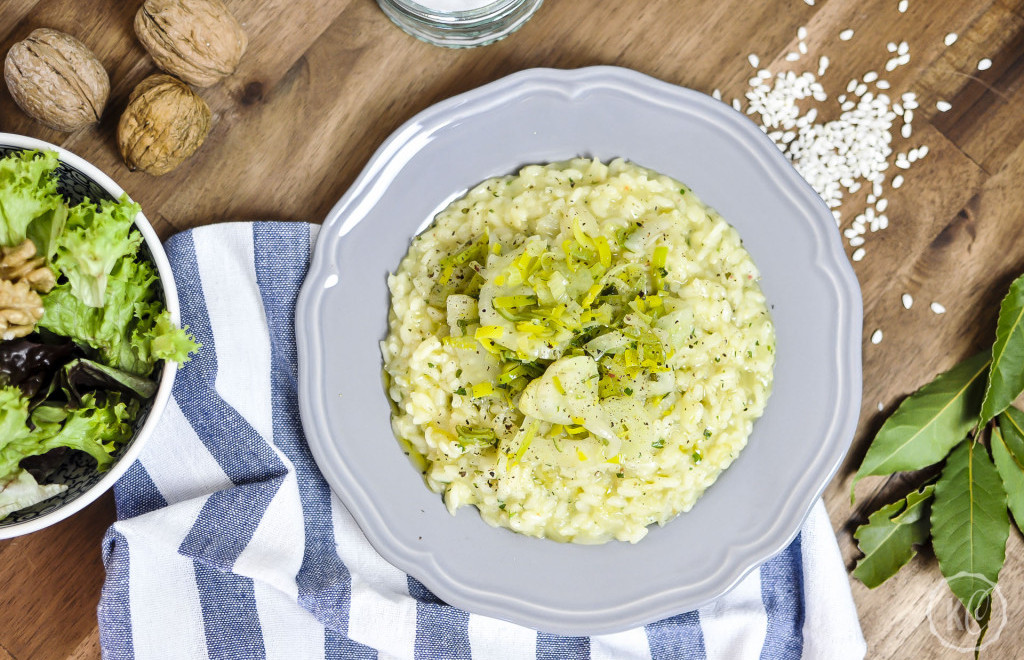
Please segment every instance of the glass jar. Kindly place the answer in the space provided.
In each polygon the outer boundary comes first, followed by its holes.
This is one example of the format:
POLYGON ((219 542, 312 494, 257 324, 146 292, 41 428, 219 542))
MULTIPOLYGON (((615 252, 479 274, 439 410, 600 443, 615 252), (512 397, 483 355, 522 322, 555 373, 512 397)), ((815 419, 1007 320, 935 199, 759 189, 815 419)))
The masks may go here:
POLYGON ((435 45, 456 48, 482 46, 504 38, 525 23, 542 4, 542 0, 421 0, 414 2, 407 0, 377 0, 380 7, 393 22, 406 32, 419 39, 435 45))

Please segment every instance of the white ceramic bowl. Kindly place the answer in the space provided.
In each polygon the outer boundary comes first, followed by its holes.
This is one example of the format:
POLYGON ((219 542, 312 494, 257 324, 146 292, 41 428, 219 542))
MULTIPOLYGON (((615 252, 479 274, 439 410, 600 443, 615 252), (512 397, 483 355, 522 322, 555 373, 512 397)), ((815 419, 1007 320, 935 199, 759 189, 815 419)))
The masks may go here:
MULTIPOLYGON (((53 474, 50 480, 69 486, 65 492, 30 507, 13 513, 0 522, 0 540, 37 531, 65 519, 84 508, 109 489, 137 458, 152 431, 170 396, 177 367, 176 363, 167 362, 162 366, 156 395, 145 404, 136 422, 135 435, 116 451, 114 463, 108 471, 100 473, 95 470, 95 460, 78 451, 53 474)), ((85 196, 95 200, 106 198, 117 199, 125 191, 109 177, 84 159, 62 148, 40 140, 14 134, 0 133, 0 156, 23 150, 49 150, 57 153, 61 164, 57 171, 60 180, 59 189, 74 204, 85 196)), ((144 249, 159 272, 165 305, 175 323, 179 321, 178 299, 171 269, 159 239, 141 211, 135 219, 135 225, 144 237, 144 249)))

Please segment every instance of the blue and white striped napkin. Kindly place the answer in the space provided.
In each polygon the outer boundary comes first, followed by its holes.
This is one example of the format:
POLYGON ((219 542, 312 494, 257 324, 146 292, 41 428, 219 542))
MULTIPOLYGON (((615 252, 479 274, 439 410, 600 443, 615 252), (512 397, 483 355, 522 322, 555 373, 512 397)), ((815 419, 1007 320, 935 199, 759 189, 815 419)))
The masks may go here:
POLYGON ((591 637, 559 637, 461 611, 443 603, 416 580, 388 564, 370 546, 340 501, 332 494, 315 465, 303 437, 298 413, 293 312, 317 227, 299 223, 238 223, 205 227, 176 235, 166 244, 181 300, 182 316, 204 348, 178 374, 171 402, 141 457, 114 487, 119 520, 108 530, 103 547, 107 576, 98 611, 103 657, 111 660, 197 658, 279 659, 360 658, 498 659, 761 658, 863 658, 865 649, 842 560, 823 505, 819 502, 795 542, 712 605, 623 633, 591 637))

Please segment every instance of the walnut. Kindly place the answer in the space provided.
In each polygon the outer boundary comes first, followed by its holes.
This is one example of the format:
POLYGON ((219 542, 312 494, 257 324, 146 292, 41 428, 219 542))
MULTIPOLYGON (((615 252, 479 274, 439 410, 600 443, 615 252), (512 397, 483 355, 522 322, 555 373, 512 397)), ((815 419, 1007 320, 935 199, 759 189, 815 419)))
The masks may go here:
POLYGON ((46 266, 44 257, 36 255, 37 248, 31 239, 27 239, 19 245, 11 247, 0 247, 0 279, 15 282, 21 280, 27 282, 31 289, 40 293, 45 293, 51 290, 56 284, 55 277, 52 271, 46 266))
POLYGON ((239 23, 220 0, 146 0, 135 16, 134 26, 138 38, 160 68, 198 87, 206 87, 233 73, 247 46, 247 36, 239 23))
POLYGON ((43 303, 38 293, 32 290, 27 281, 21 280, 14 282, 4 279, 0 279, 0 340, 8 340, 26 336, 33 331, 37 322, 42 318, 44 311, 43 303))
POLYGON ((156 74, 140 82, 129 97, 129 103, 118 125, 117 138, 120 151, 125 163, 133 170, 140 169, 152 175, 160 175, 172 170, 200 147, 209 131, 211 112, 206 103, 186 84, 170 75, 156 74))
POLYGON ((21 109, 34 119, 54 129, 69 132, 98 121, 106 104, 110 88, 108 75, 96 56, 82 43, 70 35, 51 29, 41 28, 35 30, 24 40, 13 45, 7 53, 4 70, 5 79, 12 97, 21 109))

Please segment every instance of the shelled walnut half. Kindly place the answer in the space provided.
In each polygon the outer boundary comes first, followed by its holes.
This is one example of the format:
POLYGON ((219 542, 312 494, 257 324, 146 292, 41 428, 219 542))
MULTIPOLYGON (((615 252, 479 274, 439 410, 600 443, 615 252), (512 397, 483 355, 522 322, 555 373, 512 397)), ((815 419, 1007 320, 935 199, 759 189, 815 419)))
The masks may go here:
POLYGON ((0 247, 0 340, 9 340, 26 336, 32 332, 44 313, 44 308, 40 294, 50 291, 55 285, 54 273, 46 266, 44 257, 36 257, 36 247, 30 238, 18 245, 10 247, 0 247))
POLYGON ((32 332, 44 313, 44 307, 39 294, 31 289, 28 283, 24 280, 13 282, 9 280, 0 279, 0 340, 8 340, 26 336, 32 332))
POLYGON ((51 290, 56 284, 55 277, 52 271, 46 266, 44 257, 36 255, 37 248, 31 239, 27 239, 19 245, 11 247, 0 247, 0 279, 16 282, 20 280, 27 282, 31 289, 42 294, 51 290))

